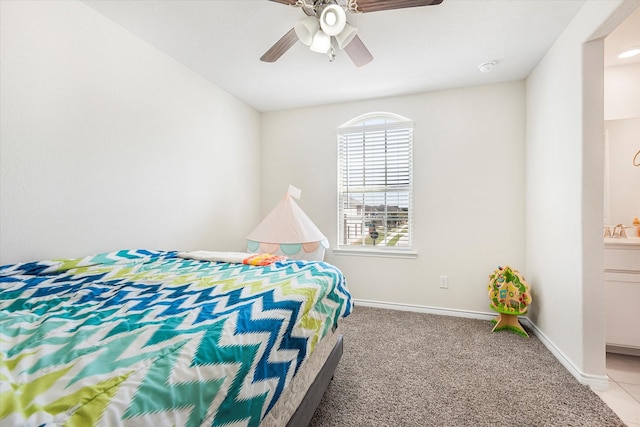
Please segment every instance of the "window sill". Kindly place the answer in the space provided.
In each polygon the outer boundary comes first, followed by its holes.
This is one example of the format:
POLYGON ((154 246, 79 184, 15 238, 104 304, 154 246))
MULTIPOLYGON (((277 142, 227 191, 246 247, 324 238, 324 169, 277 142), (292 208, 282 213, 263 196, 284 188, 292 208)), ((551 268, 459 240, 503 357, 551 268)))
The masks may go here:
POLYGON ((350 249, 334 248, 332 250, 333 254, 337 255, 373 257, 399 258, 412 259, 417 258, 418 254, 417 252, 409 250, 390 250, 378 249, 374 250, 362 249, 350 249))

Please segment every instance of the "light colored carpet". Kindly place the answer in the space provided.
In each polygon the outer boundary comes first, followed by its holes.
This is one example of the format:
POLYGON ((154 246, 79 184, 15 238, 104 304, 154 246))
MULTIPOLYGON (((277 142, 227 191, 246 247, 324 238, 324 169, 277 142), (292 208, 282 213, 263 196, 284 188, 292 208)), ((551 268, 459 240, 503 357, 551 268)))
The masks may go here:
POLYGON ((491 333, 492 324, 488 321, 380 309, 357 306, 350 317, 343 319, 344 355, 310 425, 314 427, 325 426, 621 426, 625 425, 596 394, 576 380, 532 333, 528 339, 507 331, 491 333))

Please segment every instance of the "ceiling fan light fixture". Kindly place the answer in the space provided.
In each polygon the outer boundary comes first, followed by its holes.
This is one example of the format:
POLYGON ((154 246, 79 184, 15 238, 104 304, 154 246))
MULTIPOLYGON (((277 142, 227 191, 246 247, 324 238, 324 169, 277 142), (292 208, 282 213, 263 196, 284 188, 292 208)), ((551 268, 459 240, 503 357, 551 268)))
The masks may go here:
POLYGON ((435 5, 440 4, 444 0, 269 0, 278 3, 293 6, 300 7, 307 17, 303 20, 295 23, 294 27, 290 30, 263 54, 260 60, 266 62, 275 62, 299 40, 314 52, 329 53, 330 62, 335 59, 335 49, 342 49, 357 67, 361 67, 371 62, 373 57, 358 35, 357 30, 347 24, 347 11, 354 14, 435 5))
POLYGON ((312 42, 310 46, 310 50, 320 53, 327 53, 331 47, 331 37, 319 29, 313 37, 312 42))
POLYGON ((308 46, 312 44, 314 37, 319 30, 320 26, 317 19, 313 16, 309 16, 297 22, 294 25, 294 29, 297 36, 300 41, 304 44, 308 46))
POLYGON ((346 14, 343 8, 336 4, 332 4, 325 6, 320 15, 320 26, 323 32, 330 36, 334 36, 342 32, 346 24, 346 14))
POLYGON ((336 35, 335 38, 340 49, 343 49, 353 40, 357 33, 357 29, 349 24, 345 24, 343 31, 336 35))

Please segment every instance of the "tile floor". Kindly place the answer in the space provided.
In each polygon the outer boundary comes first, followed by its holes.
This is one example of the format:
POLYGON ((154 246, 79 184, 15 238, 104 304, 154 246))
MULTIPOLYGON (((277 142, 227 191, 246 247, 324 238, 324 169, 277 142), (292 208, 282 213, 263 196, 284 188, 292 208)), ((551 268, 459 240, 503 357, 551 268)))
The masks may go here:
POLYGON ((629 427, 640 427, 640 357, 611 353, 607 353, 606 364, 606 372, 609 379, 609 388, 605 391, 595 391, 600 397, 623 421, 629 427))

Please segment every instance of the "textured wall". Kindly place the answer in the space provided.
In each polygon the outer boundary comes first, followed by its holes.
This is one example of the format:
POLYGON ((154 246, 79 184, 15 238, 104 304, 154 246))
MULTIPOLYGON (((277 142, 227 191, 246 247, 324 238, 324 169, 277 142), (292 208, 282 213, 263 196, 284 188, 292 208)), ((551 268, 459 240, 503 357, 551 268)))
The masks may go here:
POLYGON ((584 382, 594 378, 605 381, 603 263, 602 222, 603 203, 604 147, 603 129, 604 109, 603 89, 604 60, 602 39, 589 41, 623 1, 605 2, 587 2, 527 79, 526 202, 527 237, 526 250, 527 277, 535 291, 529 317, 575 370, 584 382))
POLYGON ((56 257, 73 257, 123 248, 194 249, 242 249, 245 236, 259 220, 259 113, 79 2, 2 2, 1 6, 0 85, 1 128, 0 157, 0 264, 56 257))
POLYGON ((333 254, 329 249, 325 258, 343 270, 355 298, 393 303, 485 312, 489 312, 487 292, 488 275, 500 264, 509 264, 524 271, 524 82, 507 83, 303 109, 262 114, 262 214, 266 214, 283 196, 290 182, 303 190, 299 204, 335 246, 337 231, 337 153, 336 130, 340 125, 362 114, 379 111, 395 113, 414 120, 414 249, 419 253, 416 259, 373 258, 333 254), (449 290, 439 289, 439 275, 449 275, 449 290))

